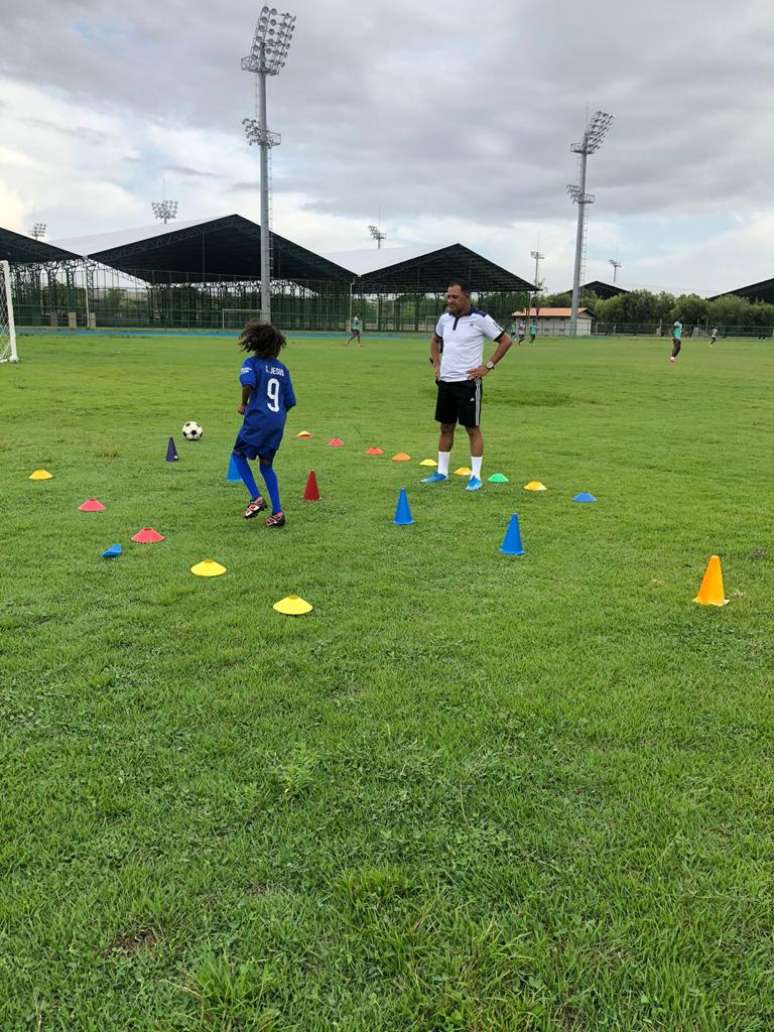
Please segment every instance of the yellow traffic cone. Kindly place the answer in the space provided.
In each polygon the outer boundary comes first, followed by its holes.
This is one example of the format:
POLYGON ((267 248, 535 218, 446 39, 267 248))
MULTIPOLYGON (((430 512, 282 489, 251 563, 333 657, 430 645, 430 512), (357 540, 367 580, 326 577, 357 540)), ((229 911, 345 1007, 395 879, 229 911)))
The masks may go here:
POLYGON ((195 575, 203 577, 212 577, 221 575, 226 572, 226 568, 216 561, 207 559, 191 567, 191 572, 195 575))
POLYGON ((295 594, 291 594, 273 605, 274 610, 285 615, 303 615, 312 611, 314 607, 310 604, 295 594))
POLYGON ((529 491, 536 492, 540 492, 548 490, 543 483, 534 480, 524 485, 524 489, 529 491))
POLYGON ((435 460, 427 458, 429 459, 422 460, 419 464, 420 466, 425 467, 433 468, 437 467, 437 463, 435 460))
POLYGON ((467 477, 471 476, 472 472, 471 468, 465 467, 460 467, 454 471, 455 475, 467 477))
POLYGON ((713 555, 709 559, 698 594, 693 601, 699 604, 706 605, 722 606, 727 604, 728 600, 725 596, 721 562, 719 556, 713 555))
POLYGON ((28 479, 33 480, 45 480, 52 479, 54 476, 44 469, 37 469, 30 475, 28 479))

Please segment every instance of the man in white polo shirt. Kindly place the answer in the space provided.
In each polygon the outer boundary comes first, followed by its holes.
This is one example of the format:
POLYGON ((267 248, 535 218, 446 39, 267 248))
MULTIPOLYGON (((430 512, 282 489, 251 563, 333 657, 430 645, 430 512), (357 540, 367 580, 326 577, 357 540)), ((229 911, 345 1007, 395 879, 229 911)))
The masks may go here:
POLYGON ((441 425, 437 471, 422 482, 434 484, 448 481, 450 456, 457 422, 465 427, 469 438, 471 475, 466 490, 475 491, 482 487, 481 471, 483 455, 483 440, 480 425, 483 378, 494 369, 512 345, 512 340, 490 315, 472 307, 469 287, 464 280, 456 279, 450 283, 447 293, 447 311, 439 318, 431 343, 431 360, 438 389, 435 418, 441 425), (483 351, 485 339, 496 341, 497 347, 491 359, 484 364, 483 351))

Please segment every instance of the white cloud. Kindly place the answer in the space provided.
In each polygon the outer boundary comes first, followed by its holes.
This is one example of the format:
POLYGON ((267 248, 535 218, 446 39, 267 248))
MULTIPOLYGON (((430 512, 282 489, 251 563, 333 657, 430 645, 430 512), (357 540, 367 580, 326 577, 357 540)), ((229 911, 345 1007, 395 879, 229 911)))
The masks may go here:
MULTIPOLYGON (((270 83, 270 122, 284 137, 274 156, 274 228, 308 246, 326 252, 370 245, 365 227, 382 213, 389 245, 462 241, 523 276, 531 275, 530 250, 540 244, 547 287, 557 291, 570 286, 576 214, 564 191, 576 172, 568 144, 581 133, 587 105, 607 107, 617 115, 608 141, 591 162, 589 188, 598 198, 590 216, 586 278, 611 279, 608 256, 623 259, 621 281, 711 292, 767 276, 772 215, 768 169, 774 160, 774 140, 768 127, 774 84, 768 72, 774 20, 766 0, 743 0, 731 9, 724 0, 650 0, 646 6, 599 0, 577 9, 555 0, 482 0, 473 10, 462 0, 418 7, 410 0, 295 0, 298 27, 286 70, 270 83), (663 219, 661 238, 652 230, 663 219)), ((51 239, 148 223, 165 174, 167 195, 179 200, 181 219, 237 212, 257 219, 258 155, 245 144, 239 121, 253 108, 252 81, 238 66, 248 48, 257 6, 244 0, 172 0, 163 5, 140 0, 118 14, 108 0, 4 0, 5 77, 0 84, 0 224, 26 232, 33 221, 46 221, 51 239)))

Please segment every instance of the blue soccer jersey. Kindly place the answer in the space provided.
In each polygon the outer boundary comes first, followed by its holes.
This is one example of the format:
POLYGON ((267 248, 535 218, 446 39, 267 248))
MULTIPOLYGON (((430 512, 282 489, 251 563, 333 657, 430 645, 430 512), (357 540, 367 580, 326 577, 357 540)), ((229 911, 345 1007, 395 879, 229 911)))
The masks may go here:
POLYGON ((273 454, 279 446, 283 434, 287 413, 296 403, 289 370, 283 363, 276 359, 267 359, 251 356, 244 360, 239 377, 241 385, 252 388, 238 440, 251 446, 250 450, 260 455, 273 454))

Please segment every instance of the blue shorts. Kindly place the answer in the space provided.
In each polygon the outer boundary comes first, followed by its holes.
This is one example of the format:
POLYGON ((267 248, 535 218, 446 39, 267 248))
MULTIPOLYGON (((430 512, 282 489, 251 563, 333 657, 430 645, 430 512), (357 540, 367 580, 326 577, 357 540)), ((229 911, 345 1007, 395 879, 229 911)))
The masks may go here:
POLYGON ((244 428, 239 432, 232 451, 252 460, 259 458, 267 462, 272 462, 280 445, 283 435, 283 428, 272 428, 262 432, 254 431, 245 433, 244 428))

